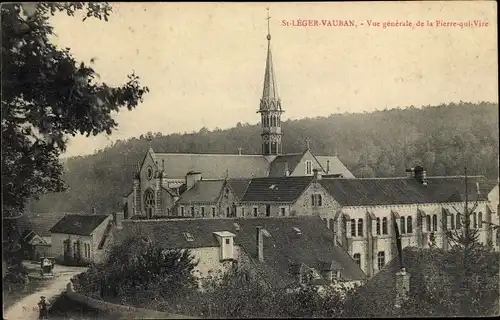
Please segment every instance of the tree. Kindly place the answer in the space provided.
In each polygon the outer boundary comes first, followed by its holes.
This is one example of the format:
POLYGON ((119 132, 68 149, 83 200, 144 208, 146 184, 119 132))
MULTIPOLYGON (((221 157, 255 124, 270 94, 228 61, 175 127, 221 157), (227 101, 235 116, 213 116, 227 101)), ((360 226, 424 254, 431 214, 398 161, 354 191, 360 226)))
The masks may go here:
POLYGON ((22 212, 28 199, 37 198, 46 192, 63 190, 62 167, 58 160, 59 155, 66 150, 67 137, 78 134, 95 135, 104 132, 110 134, 118 125, 111 115, 111 111, 118 111, 124 107, 130 110, 136 107, 148 89, 139 85, 138 76, 130 74, 127 83, 120 87, 112 87, 97 81, 98 74, 89 66, 74 60, 69 49, 60 49, 49 42, 49 36, 54 34, 53 29, 49 24, 49 17, 57 12, 65 12, 72 17, 79 10, 86 10, 86 16, 108 20, 112 8, 107 3, 94 3, 72 2, 68 3, 7 4, 1 7, 2 27, 2 152, 2 191, 4 216, 17 216, 22 212))
MULTIPOLYGON (((118 111, 124 107, 130 110, 136 107, 149 88, 140 86, 138 77, 134 74, 128 75, 128 81, 121 87, 112 87, 97 81, 98 74, 92 68, 83 63, 77 63, 71 54, 69 48, 61 49, 49 42, 49 37, 55 33, 49 23, 49 17, 57 12, 64 12, 72 17, 78 10, 85 10, 87 17, 107 20, 112 8, 106 3, 93 3, 72 2, 68 3, 15 3, 5 4, 1 6, 2 46, 2 110, 1 114, 2 152, 2 214, 4 221, 3 231, 8 234, 3 250, 9 265, 20 259, 14 259, 17 238, 15 218, 21 215, 28 199, 37 199, 40 195, 50 192, 62 191, 65 187, 62 178, 63 168, 58 158, 66 149, 67 138, 76 134, 95 135, 104 132, 110 134, 117 124, 111 115, 111 111, 118 111)), ((13 266, 11 270, 19 270, 13 266)))

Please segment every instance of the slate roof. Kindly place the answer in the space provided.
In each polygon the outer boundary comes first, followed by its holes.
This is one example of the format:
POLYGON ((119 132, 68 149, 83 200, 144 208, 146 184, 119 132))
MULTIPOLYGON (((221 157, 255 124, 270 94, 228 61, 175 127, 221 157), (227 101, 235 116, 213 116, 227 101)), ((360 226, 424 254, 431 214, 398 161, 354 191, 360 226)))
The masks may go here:
POLYGON ((195 171, 200 172, 204 178, 215 179, 224 179, 227 172, 228 178, 240 178, 263 177, 268 175, 269 163, 263 155, 215 154, 192 154, 170 153, 154 153, 155 160, 160 164, 165 160, 165 176, 169 178, 176 178, 180 179, 185 178, 186 173, 190 171, 195 171))
POLYGON ((305 190, 311 183, 315 177, 310 176, 300 177, 292 177, 279 177, 258 178, 252 179, 242 200, 244 202, 276 202, 287 203, 294 202, 305 190))
POLYGON ((184 192, 177 203, 181 204, 202 203, 212 203, 216 201, 220 194, 222 188, 224 184, 224 180, 201 180, 196 182, 192 188, 184 192))
POLYGON ((289 173, 292 173, 303 157, 305 152, 301 153, 287 154, 282 155, 278 155, 270 164, 269 177, 281 177, 285 176, 285 162, 288 166, 289 173))
MULTIPOLYGON (((21 234, 27 231, 33 231, 37 234, 42 237, 50 237, 51 234, 49 230, 60 220, 66 215, 71 214, 76 214, 75 212, 71 213, 67 212, 51 212, 41 213, 29 212, 25 212, 17 221, 18 227, 21 234)), ((80 214, 86 214, 84 213, 77 213, 80 214)))
POLYGON ((342 268, 341 273, 345 280, 365 280, 365 275, 348 254, 340 247, 333 246, 334 239, 331 232, 319 217, 299 217, 295 218, 252 218, 230 219, 195 219, 124 221, 123 238, 128 234, 148 237, 154 242, 159 244, 167 249, 184 248, 219 247, 219 243, 212 232, 228 231, 236 235, 234 240, 252 260, 255 267, 265 276, 269 283, 280 286, 286 286, 296 281, 296 277, 290 273, 290 267, 295 263, 302 263, 319 271, 326 264, 332 263, 342 268), (264 236, 264 262, 259 262, 257 257, 256 238, 256 226, 260 226, 269 232, 270 237, 264 236), (185 236, 186 231, 193 237, 193 241, 188 241, 185 236), (300 236, 293 228, 299 228, 301 232, 300 236))
POLYGON ((72 214, 65 216, 50 229, 51 234, 52 233, 70 234, 87 236, 91 235, 93 231, 109 217, 109 215, 84 215, 72 214))
POLYGON ((344 178, 355 178, 355 177, 349 170, 340 160, 337 156, 318 156, 316 155, 315 157, 325 171, 326 173, 327 168, 327 164, 328 160, 330 162, 329 167, 330 169, 329 174, 342 174, 344 178))
MULTIPOLYGON (((422 185, 420 182, 413 178, 381 178, 359 179, 324 179, 320 180, 320 184, 343 206, 360 206, 383 205, 411 204, 418 203, 438 203, 461 202, 465 198, 463 193, 465 188, 464 177, 428 177, 428 182, 427 186, 422 185)), ((474 177, 468 177, 469 195, 469 199, 474 202, 477 198, 476 180, 481 186, 482 182, 487 181, 483 176, 476 176, 474 177)), ((479 196, 479 200, 487 200, 487 192, 482 192, 479 196)))
POLYGON ((228 179, 228 184, 235 194, 237 198, 241 200, 246 192, 247 188, 251 181, 251 179, 230 179, 229 181, 228 179))

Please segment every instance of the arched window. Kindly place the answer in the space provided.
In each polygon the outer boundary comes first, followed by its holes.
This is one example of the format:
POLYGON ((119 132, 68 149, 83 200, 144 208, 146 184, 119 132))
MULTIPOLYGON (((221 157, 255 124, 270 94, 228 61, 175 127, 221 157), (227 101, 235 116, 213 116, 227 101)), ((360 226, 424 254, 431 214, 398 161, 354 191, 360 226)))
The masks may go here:
POLYGON ((363 219, 358 219, 358 236, 363 236, 363 219))
POLYGON ((406 229, 405 226, 406 226, 405 223, 405 217, 400 217, 400 230, 401 228, 400 232, 401 234, 405 234, 406 233, 405 230, 406 229))
POLYGON ((482 212, 479 212, 478 215, 478 227, 481 228, 483 227, 483 221, 482 212))
POLYGON ((432 217, 432 223, 433 231, 437 231, 437 230, 438 223, 437 216, 435 213, 432 217))
POLYGON ((383 235, 387 235, 388 234, 387 217, 384 217, 382 220, 382 233, 383 235))
POLYGON ((361 267, 361 257, 359 253, 355 253, 353 256, 353 259, 358 266, 361 267))
POLYGON ((432 216, 428 215, 427 214, 426 219, 427 230, 428 232, 432 231, 431 221, 431 217, 432 216))
POLYGON ((454 214, 450 214, 450 229, 453 230, 455 229, 455 216, 454 214))
POLYGON ((376 231, 377 235, 380 235, 381 231, 380 218, 376 218, 376 231))
POLYGON ((330 219, 329 222, 329 226, 330 230, 334 231, 334 219, 330 219))
POLYGON ((351 219, 351 236, 355 237, 356 235, 356 223, 355 219, 351 219))
POLYGON ((473 214, 473 228, 476 229, 477 229, 477 214, 475 211, 473 214))
POLYGON ((146 213, 148 217, 148 218, 152 218, 155 206, 155 198, 153 190, 149 189, 147 190, 146 191, 144 197, 144 204, 146 213))
POLYGON ((407 233, 412 233, 412 217, 410 216, 408 217, 407 218, 407 233))

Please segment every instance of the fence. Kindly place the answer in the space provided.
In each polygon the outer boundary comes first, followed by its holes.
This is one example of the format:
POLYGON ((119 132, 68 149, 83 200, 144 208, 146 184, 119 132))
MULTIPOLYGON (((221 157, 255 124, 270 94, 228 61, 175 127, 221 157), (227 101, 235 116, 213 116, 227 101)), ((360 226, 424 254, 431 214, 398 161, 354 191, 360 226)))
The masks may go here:
POLYGON ((73 285, 70 281, 67 285, 67 294, 68 298, 75 301, 108 314, 119 315, 121 319, 200 319, 200 318, 163 312, 141 308, 138 308, 130 306, 120 305, 96 299, 94 299, 74 291, 73 285))

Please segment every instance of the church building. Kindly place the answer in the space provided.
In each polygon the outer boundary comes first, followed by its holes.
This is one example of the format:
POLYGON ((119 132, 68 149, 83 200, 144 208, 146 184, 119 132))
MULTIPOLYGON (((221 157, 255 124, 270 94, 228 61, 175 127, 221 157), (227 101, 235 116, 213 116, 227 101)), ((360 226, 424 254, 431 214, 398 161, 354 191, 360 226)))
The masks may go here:
POLYGON ((126 204, 125 215, 129 217, 137 215, 148 217, 169 215, 173 206, 192 179, 202 175, 203 180, 246 179, 268 177, 282 177, 313 176, 316 169, 324 176, 351 178, 356 178, 335 155, 314 155, 309 148, 309 140, 304 151, 300 153, 284 154, 282 140, 283 135, 281 117, 284 111, 281 100, 278 94, 277 85, 271 50, 271 36, 268 29, 267 39, 268 43, 263 89, 258 111, 261 119, 261 154, 241 154, 241 148, 237 154, 201 154, 195 153, 189 154, 157 152, 150 147, 140 164, 134 180, 133 189, 126 197, 126 204))

